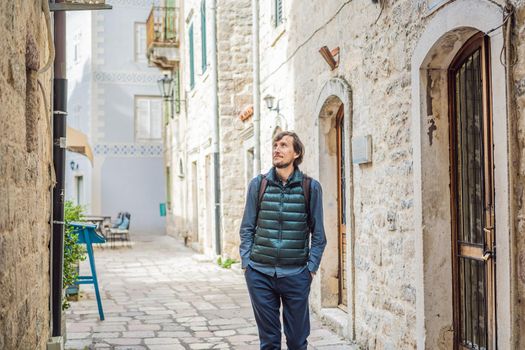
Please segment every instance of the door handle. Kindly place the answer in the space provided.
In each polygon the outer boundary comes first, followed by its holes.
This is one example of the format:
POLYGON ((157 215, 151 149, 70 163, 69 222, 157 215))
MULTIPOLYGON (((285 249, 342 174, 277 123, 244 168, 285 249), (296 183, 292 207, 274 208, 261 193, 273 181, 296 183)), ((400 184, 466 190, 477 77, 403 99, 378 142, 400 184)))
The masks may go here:
POLYGON ((482 257, 483 261, 485 261, 485 262, 492 258, 492 251, 485 251, 482 257))

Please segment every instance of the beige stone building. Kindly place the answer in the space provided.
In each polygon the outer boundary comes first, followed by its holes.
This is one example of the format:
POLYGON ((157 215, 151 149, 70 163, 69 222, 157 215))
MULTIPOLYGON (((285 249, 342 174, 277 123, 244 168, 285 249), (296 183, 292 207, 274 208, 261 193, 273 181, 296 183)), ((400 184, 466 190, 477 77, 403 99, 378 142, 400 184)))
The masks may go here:
MULTIPOLYGON (((328 242, 320 272, 312 284, 312 309, 345 336, 367 349, 519 349, 525 347, 522 299, 525 295, 525 284, 523 180, 525 176, 524 137, 525 46, 522 39, 525 26, 525 4, 521 1, 486 0, 350 1, 309 2, 293 0, 259 1, 261 119, 260 134, 255 135, 251 119, 241 122, 238 116, 250 102, 251 81, 250 6, 246 0, 230 8, 230 2, 217 0, 217 11, 220 172, 221 252, 237 257, 238 232, 247 181, 253 176, 254 140, 260 139, 262 172, 271 167, 271 139, 277 130, 297 130, 307 147, 303 170, 320 181, 324 190, 325 225, 328 242), (265 101, 273 102, 273 108, 266 108, 265 101)), ((170 163, 181 175, 172 181, 173 203, 171 221, 172 232, 187 236, 202 252, 214 254, 212 158, 211 75, 201 68, 200 1, 188 1, 181 5, 181 47, 182 87, 186 88, 178 129, 180 149, 170 163), (191 52, 194 56, 194 85, 189 74, 191 52), (193 27, 193 45, 188 41, 193 27)))
POLYGON ((0 349, 45 349, 50 335, 50 281, 51 191, 53 180, 50 101, 51 95, 51 70, 39 73, 49 59, 49 52, 46 24, 40 1, 1 1, 0 6, 0 31, 2 56, 0 63, 0 255, 0 349))
POLYGON ((523 134, 523 35, 525 4, 516 0, 506 11, 504 1, 465 0, 447 1, 389 1, 301 2, 284 0, 275 2, 282 10, 261 2, 260 18, 261 46, 261 92, 279 101, 279 112, 265 112, 261 118, 262 163, 270 167, 270 139, 275 128, 295 129, 307 142, 307 154, 303 170, 319 179, 324 189, 325 225, 329 242, 321 268, 312 288, 312 308, 346 336, 367 349, 451 349, 457 347, 472 349, 515 349, 524 348, 521 299, 524 291, 522 221, 523 134), (319 52, 325 46, 326 61, 319 52))
POLYGON ((252 74, 251 51, 251 1, 216 0, 216 10, 210 1, 193 0, 189 1, 162 2, 168 14, 173 12, 177 28, 175 41, 170 45, 170 52, 161 42, 149 44, 150 50, 149 59, 175 80, 174 98, 166 103, 165 151, 168 197, 168 234, 180 237, 197 250, 211 257, 221 254, 235 257, 238 253, 238 228, 243 207, 245 185, 244 170, 239 175, 238 170, 245 167, 244 153, 240 137, 251 138, 249 123, 243 123, 238 116, 249 109, 251 104, 252 74), (213 11, 216 11, 216 35, 213 34, 213 11), (214 65, 212 50, 215 46, 218 65, 214 65), (218 205, 221 214, 216 222, 215 210, 218 205), (217 184, 220 188, 219 200, 215 201, 217 184), (215 183, 217 168, 220 172, 220 181, 215 183), (216 133, 214 125, 218 117, 217 126, 221 133, 216 133), (215 156, 220 164, 215 166, 215 156))

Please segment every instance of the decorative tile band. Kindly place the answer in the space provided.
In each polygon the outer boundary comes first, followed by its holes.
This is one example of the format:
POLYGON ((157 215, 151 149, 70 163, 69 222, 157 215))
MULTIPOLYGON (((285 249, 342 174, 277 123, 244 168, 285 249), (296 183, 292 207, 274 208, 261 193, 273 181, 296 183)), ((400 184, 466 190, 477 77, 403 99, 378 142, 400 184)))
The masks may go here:
POLYGON ((107 0, 107 3, 111 5, 115 5, 132 6, 140 7, 151 8, 152 4, 152 0, 107 0))
POLYGON ((161 144, 96 144, 94 147, 94 155, 112 156, 133 157, 158 157, 162 156, 163 148, 161 144))
POLYGON ((130 84, 128 83, 143 84, 157 84, 157 80, 159 79, 159 74, 148 74, 132 72, 113 72, 95 71, 94 74, 95 81, 99 82, 118 83, 123 83, 130 84))

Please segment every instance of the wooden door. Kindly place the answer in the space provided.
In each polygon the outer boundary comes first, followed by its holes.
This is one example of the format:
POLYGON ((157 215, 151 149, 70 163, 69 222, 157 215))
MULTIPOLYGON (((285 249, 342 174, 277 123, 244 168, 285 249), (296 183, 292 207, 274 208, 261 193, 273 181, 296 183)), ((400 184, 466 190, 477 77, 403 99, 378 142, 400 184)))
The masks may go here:
POLYGON ((492 122, 490 99, 489 62, 489 39, 480 33, 469 40, 460 51, 451 65, 449 74, 451 143, 451 187, 452 231, 454 316, 454 349, 496 349, 495 298, 495 232, 494 209, 493 158, 492 122))
POLYGON ((346 181, 345 168, 345 158, 344 143, 345 139, 344 126, 344 107, 342 104, 337 112, 336 119, 337 141, 337 145, 338 193, 338 234, 339 242, 338 246, 339 262, 338 274, 339 288, 339 296, 338 301, 339 307, 346 311, 347 305, 347 297, 346 278, 347 274, 346 267, 346 257, 347 253, 346 236, 346 208, 345 204, 346 200, 345 185, 346 181))

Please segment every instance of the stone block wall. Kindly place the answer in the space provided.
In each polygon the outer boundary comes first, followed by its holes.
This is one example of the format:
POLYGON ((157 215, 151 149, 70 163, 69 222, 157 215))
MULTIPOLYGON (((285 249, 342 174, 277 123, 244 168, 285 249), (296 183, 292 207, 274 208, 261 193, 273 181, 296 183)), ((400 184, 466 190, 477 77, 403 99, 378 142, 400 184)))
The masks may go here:
MULTIPOLYGON (((184 55, 181 65, 184 72, 182 85, 185 90, 187 105, 181 116, 181 149, 183 154, 184 176, 182 180, 175 182, 174 194, 183 188, 182 195, 174 199, 174 205, 181 207, 173 209, 181 215, 169 231, 176 235, 186 235, 192 246, 208 255, 215 255, 214 189, 213 185, 214 175, 212 141, 213 112, 212 107, 212 74, 210 66, 211 28, 211 9, 207 6, 207 68, 202 70, 202 51, 200 7, 201 1, 183 1, 184 25, 185 29, 180 40, 184 55), (195 84, 193 88, 189 85, 189 43, 188 31, 192 24, 194 33, 194 50, 195 84), (185 228, 186 233, 181 233, 181 227, 185 228)), ((243 208, 245 187, 243 169, 243 152, 238 134, 245 128, 238 116, 244 108, 251 104, 251 77, 252 73, 251 52, 251 1, 218 0, 217 5, 217 21, 220 131, 219 144, 220 149, 221 185, 221 218, 222 246, 223 252, 229 256, 238 257, 238 230, 243 208)), ((177 155, 172 155, 172 170, 179 167, 177 155)))
POLYGON ((50 71, 40 76, 35 72, 44 65, 48 57, 47 33, 40 1, 19 1, 1 1, 0 8, 0 29, 2 58, 0 58, 0 104, 1 108, 0 127, 0 339, 0 349, 44 349, 49 336, 50 313, 49 309, 50 285, 50 223, 51 194, 52 178, 50 114, 45 110, 44 98, 49 108, 50 104, 50 71), (41 80, 44 91, 40 91, 37 80, 41 80))
POLYGON ((515 264, 513 274, 517 291, 513 304, 517 306, 515 310, 517 317, 514 330, 516 348, 525 348, 525 333, 521 330, 525 329, 525 307, 522 302, 525 298, 525 255, 524 251, 525 245, 525 206, 524 202, 525 190, 525 102, 525 2, 517 0, 511 2, 516 6, 515 17, 510 34, 511 48, 514 55, 510 61, 512 77, 511 86, 512 92, 510 101, 511 107, 511 125, 510 144, 512 155, 510 159, 510 172, 513 203, 510 207, 516 211, 511 213, 511 228, 515 234, 511 241, 514 263, 515 264))
POLYGON ((241 112, 252 103, 252 80, 251 1, 219 0, 217 16, 218 24, 217 38, 218 42, 218 60, 219 64, 218 77, 220 128, 220 146, 222 233, 223 253, 238 259, 239 233, 240 222, 244 208, 246 184, 244 180, 245 157, 240 135, 246 125, 238 119, 241 112))

